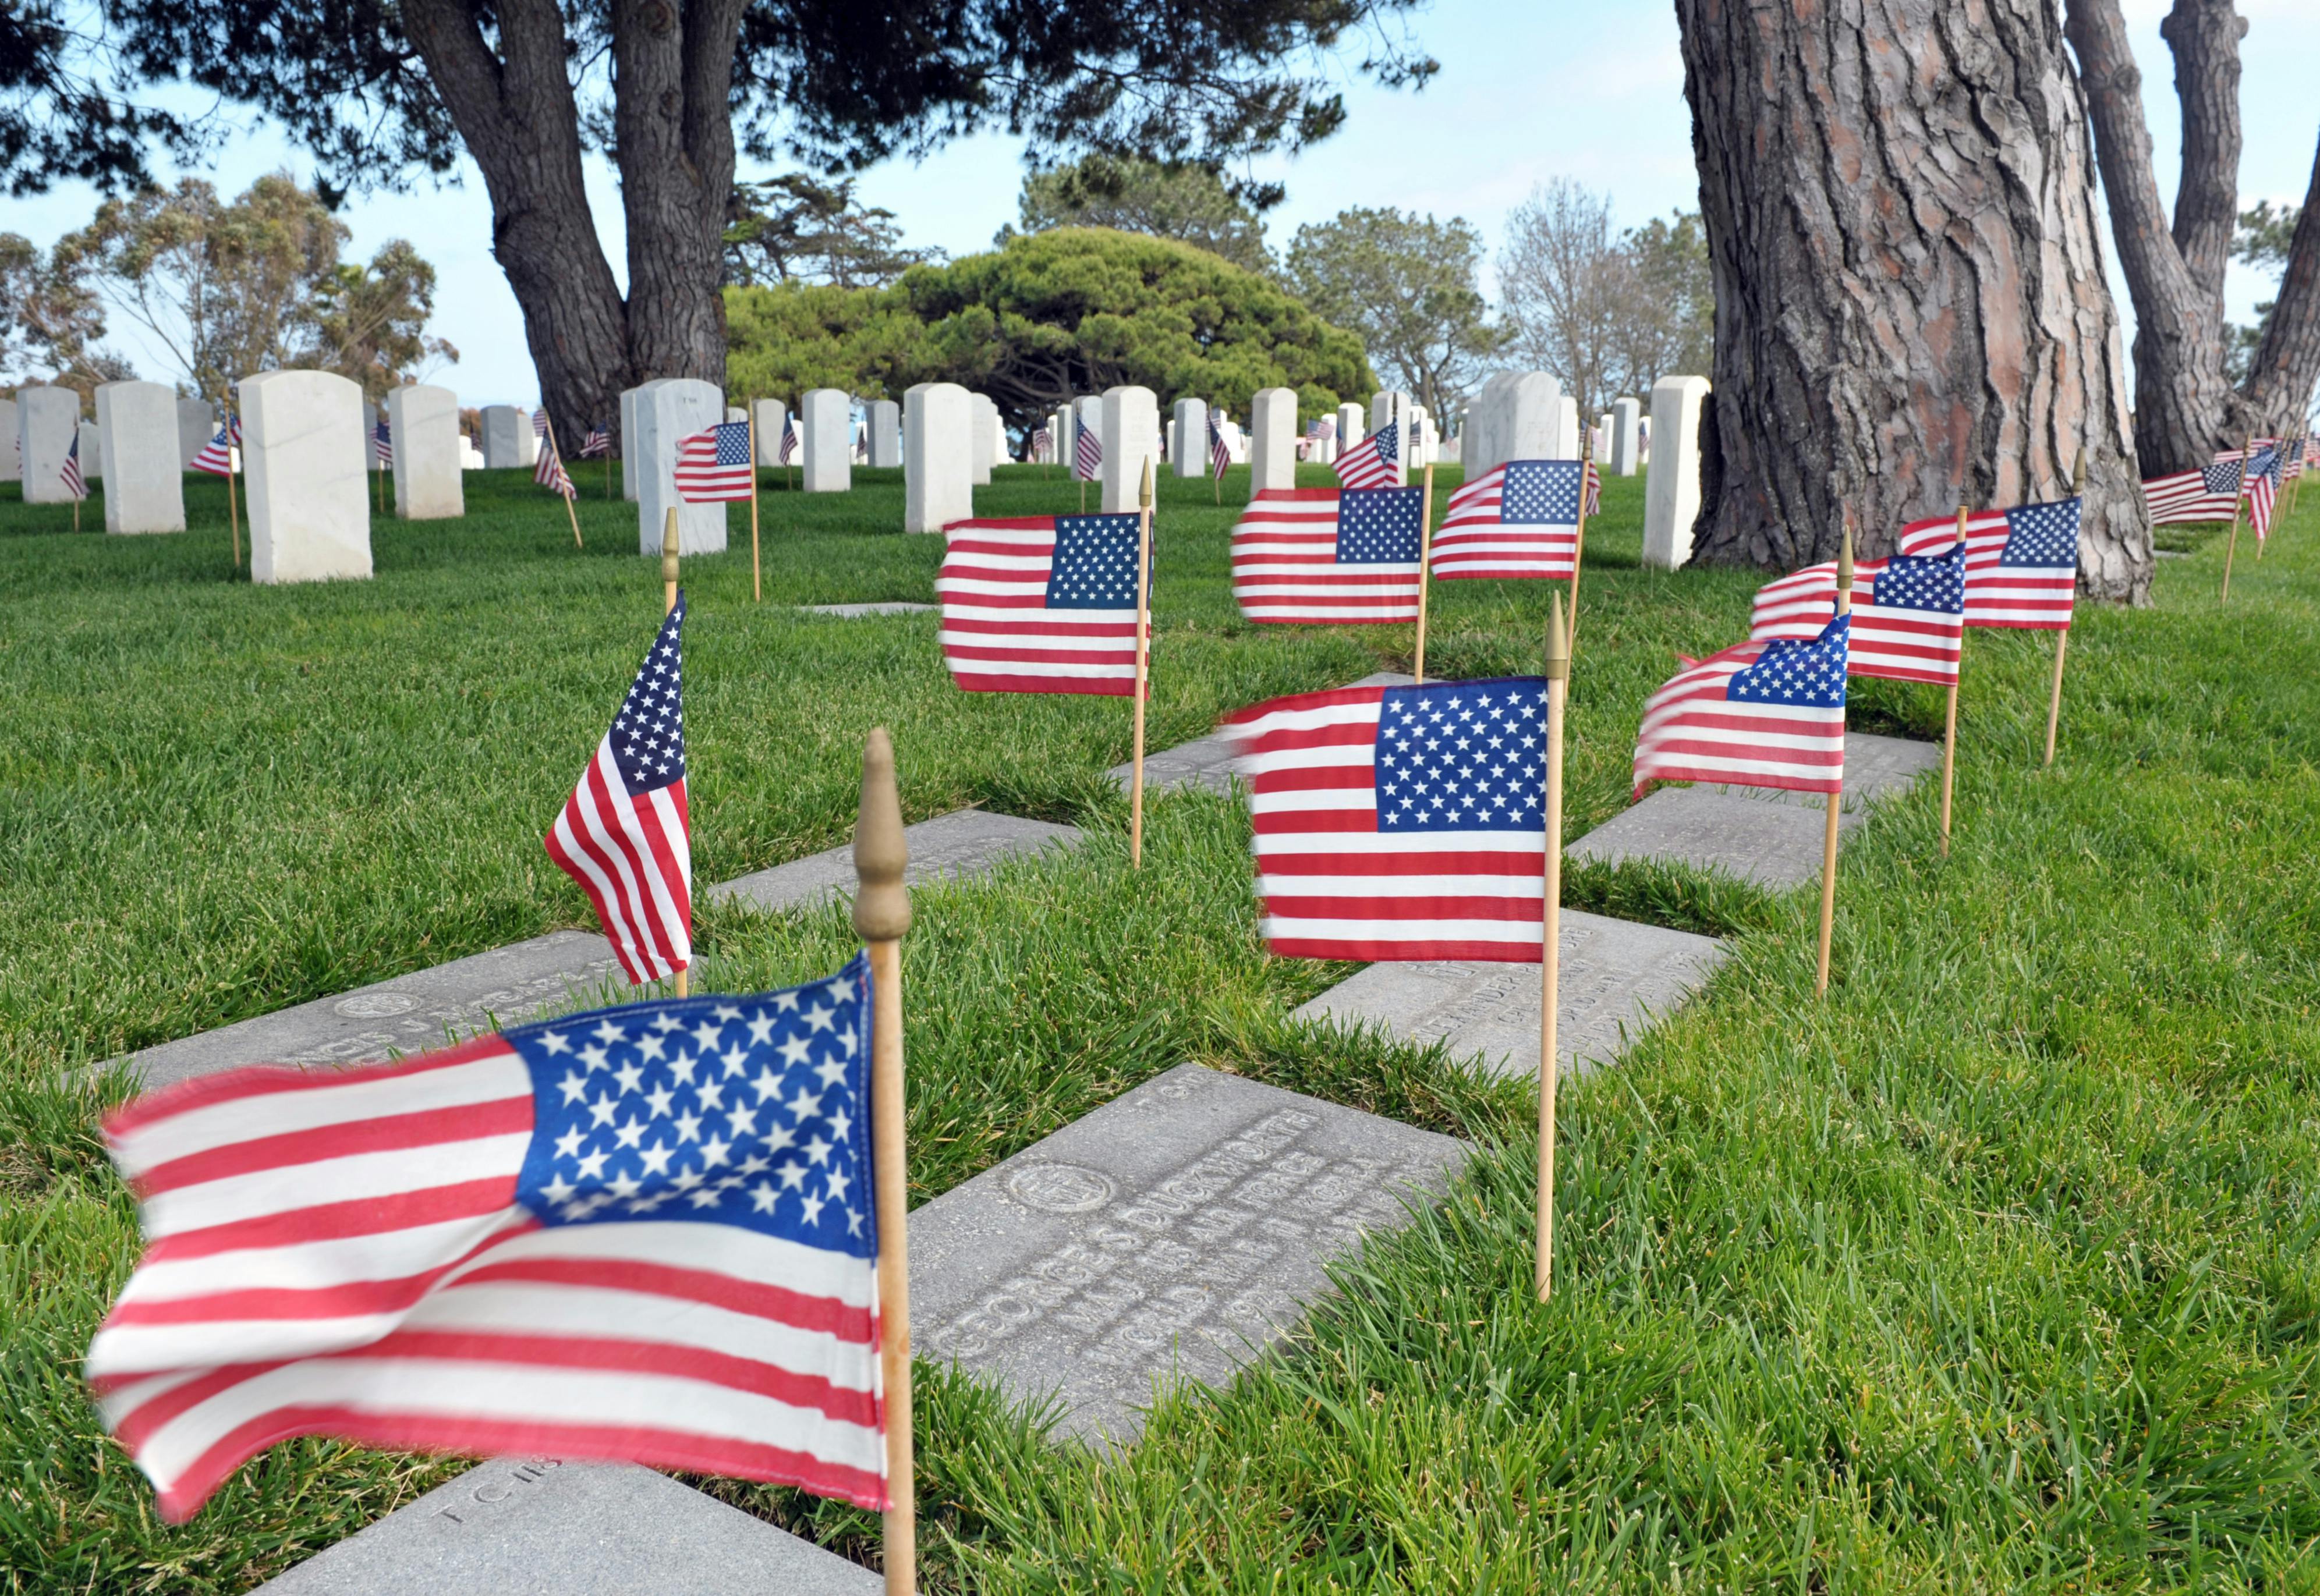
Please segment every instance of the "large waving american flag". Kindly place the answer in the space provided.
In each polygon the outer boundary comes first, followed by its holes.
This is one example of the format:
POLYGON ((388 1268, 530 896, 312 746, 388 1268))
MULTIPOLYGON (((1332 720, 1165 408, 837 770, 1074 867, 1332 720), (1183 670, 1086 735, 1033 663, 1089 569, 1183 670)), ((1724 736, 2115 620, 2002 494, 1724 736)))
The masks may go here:
POLYGON ((748 422, 722 422, 680 439, 673 478, 680 497, 690 503, 745 501, 754 497, 755 470, 750 456, 748 422))
MULTIPOLYGON (((2076 498, 1978 512, 1968 517, 1964 529, 1966 579, 1964 624, 1970 628, 2067 630, 2071 620, 2079 559, 2078 549, 2082 500, 2076 498)), ((1900 530, 1897 552, 1914 557, 1945 552, 1959 538, 1955 515, 1911 521, 1900 530)))
POLYGON ((1832 617, 1812 640, 1749 641, 1690 663, 1648 699, 1637 738, 1632 773, 1637 795, 1654 780, 1698 781, 1824 793, 1842 790, 1849 616, 1832 617))
POLYGON ((943 654, 958 686, 966 691, 1063 693, 1134 696, 1136 667, 1137 565, 1141 518, 1134 513, 963 521, 946 526, 947 550, 936 582, 943 654))
POLYGON ((1341 689, 1281 698, 1236 712, 1224 723, 1249 791, 1264 935, 1271 952, 1284 957, 1375 960, 1466 959, 1537 962, 1542 955, 1545 887, 1545 681, 1521 677, 1341 689))
POLYGON ((1352 489, 1373 489, 1400 486, 1401 476, 1398 454, 1399 422, 1391 423, 1342 451, 1333 467, 1342 486, 1352 489))
POLYGON ((1376 489, 1268 489, 1255 494, 1236 524, 1231 547, 1234 591, 1244 617, 1255 622, 1365 624, 1414 621, 1418 615, 1422 487, 1376 489))
POLYGON ((686 606, 681 591, 616 716, 545 841, 548 853, 588 894, 624 971, 635 984, 671 977, 692 963, 689 832, 682 690, 682 630, 686 606))
POLYGON ((2152 521, 2155 525, 2232 519, 2241 494, 2243 466, 2238 450, 2218 454, 2214 461, 2205 467, 2144 480, 2142 484, 2152 521))
MULTIPOLYGON (((1958 682, 1965 609, 1965 549, 1955 543, 1945 556, 1900 556, 1855 566, 1846 667, 1851 675, 1953 685, 1958 682)), ((1751 639, 1817 638, 1835 612, 1836 565, 1826 561, 1760 587, 1752 609, 1751 639)))
POLYGON ((512 1029, 442 1053, 345 1071, 252 1067, 187 1083, 129 1104, 104 1126, 111 1154, 139 1199, 148 1250, 91 1344, 86 1365, 108 1427, 153 1482, 164 1518, 183 1522, 241 1462, 291 1435, 320 1434, 388 1449, 607 1458, 792 1484, 875 1509, 887 1505, 867 1066, 873 1014, 866 959, 858 955, 838 975, 784 992, 637 1003, 512 1029))
POLYGON ((1578 460, 1523 460, 1509 462, 1480 475, 1453 494, 1431 545, 1431 575, 1437 579, 1482 578, 1571 578, 1576 567, 1583 485, 1594 476, 1594 467, 1578 460))
POLYGON ((229 416, 215 436, 205 444, 190 463, 191 468, 215 476, 230 476, 233 470, 233 451, 240 444, 240 427, 238 416, 229 416))

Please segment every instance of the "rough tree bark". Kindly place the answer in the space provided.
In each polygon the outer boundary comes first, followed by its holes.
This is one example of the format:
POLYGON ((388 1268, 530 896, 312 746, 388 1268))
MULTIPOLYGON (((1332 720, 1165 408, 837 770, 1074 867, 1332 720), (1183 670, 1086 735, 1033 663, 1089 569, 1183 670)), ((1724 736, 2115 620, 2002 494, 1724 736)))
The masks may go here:
POLYGON ((2033 0, 1860 0, 1842 8, 1779 0, 1676 0, 1717 300, 1714 390, 1703 427, 1703 502, 1694 543, 1701 561, 1791 566, 1833 557, 1848 524, 1864 558, 1887 552, 1904 521, 1971 503, 2005 503, 2066 494, 2081 448, 2089 473, 2080 584, 2089 595, 2136 603, 2146 597, 2152 563, 2150 530, 2125 431, 2125 379, 2117 315, 2107 293, 2094 214, 2085 108, 2047 5, 2033 0))
POLYGON ((2320 376, 2320 152, 2315 152, 2313 174, 2291 242, 2289 258, 2270 319, 2256 353, 2244 393, 2248 432, 2280 435, 2299 433, 2320 376))
POLYGON ((620 0, 614 9, 615 129, 627 231, 630 293, 624 300, 599 240, 585 187, 578 105, 567 76, 566 22, 556 0, 502 0, 488 9, 496 24, 496 51, 485 35, 485 10, 474 0, 403 0, 401 18, 462 139, 482 172, 494 211, 494 249, 521 307, 545 404, 568 451, 595 424, 617 431, 620 392, 646 377, 693 376, 723 385, 724 369, 720 238, 736 161, 728 99, 743 0, 620 0))

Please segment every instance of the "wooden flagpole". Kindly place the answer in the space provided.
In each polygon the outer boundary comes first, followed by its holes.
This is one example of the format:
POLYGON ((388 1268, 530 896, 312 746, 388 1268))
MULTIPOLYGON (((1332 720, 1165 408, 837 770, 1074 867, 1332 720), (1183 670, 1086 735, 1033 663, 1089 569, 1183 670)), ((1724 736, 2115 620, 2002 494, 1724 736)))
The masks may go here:
MULTIPOLYGON (((1947 857, 1951 845, 1956 726, 1960 683, 1954 678, 1947 687, 1945 710, 1940 816, 1940 844, 1943 856, 1947 857)), ((1968 506, 1962 503, 1958 507, 1957 539, 1961 545, 1966 540, 1969 514, 1968 506)), ((1958 671, 1962 676, 1962 660, 1964 633, 1962 617, 1958 671)))
POLYGON ((1582 438, 1581 469, 1579 486, 1579 499, 1574 532, 1573 567, 1571 580, 1571 608, 1568 640, 1574 656, 1576 639, 1580 580, 1587 512, 1588 491, 1588 467, 1591 463, 1591 432, 1582 438))
MULTIPOLYGON (((576 549, 585 547, 577 522, 575 503, 577 489, 575 482, 572 494, 558 494, 566 504, 576 549)), ((560 449, 554 433, 552 417, 547 420, 545 436, 548 446, 557 459, 560 471, 562 467, 560 449)), ((570 481, 568 472, 564 472, 565 479, 570 481)))
MULTIPOLYGON (((677 509, 672 504, 666 512, 661 567, 665 591, 665 615, 674 612, 676 605, 679 587, 679 536, 677 509)), ((689 969, 678 969, 674 983, 675 995, 681 999, 689 994, 689 969)))
POLYGON ((1425 668, 1428 612, 1428 568, 1430 557, 1431 510, 1434 465, 1429 461, 1424 468, 1422 496, 1418 606, 1413 667, 1414 680, 1422 684, 1426 678, 1425 668))
POLYGON ((1542 959, 1542 1003, 1535 1283, 1540 1301, 1548 1300, 1552 1284, 1554 1194, 1555 1173, 1557 1085, 1559 1081, 1559 936, 1564 724, 1571 653, 1563 620, 1561 594, 1552 594, 1545 670, 1547 680, 1547 750, 1545 834, 1545 848, 1542 959))
POLYGON ((240 564, 240 551, 236 488, 236 458, 238 451, 232 441, 231 416, 229 413, 227 431, 228 440, 226 476, 229 496, 230 535, 231 539, 232 568, 238 571, 240 564))
POLYGON ((2235 498, 2234 512, 2227 543, 2226 562, 2222 580, 2219 602, 2228 600, 2230 583, 2241 516, 2241 508, 2246 498, 2248 457, 2252 449, 2252 435, 2244 439, 2241 459, 2239 494, 2235 498))
MULTIPOLYGON (((1216 468, 1211 460, 1208 468, 1211 477, 1214 502, 1218 507, 1221 507, 1221 482, 1222 471, 1216 468)), ((1221 436, 1220 426, 1211 411, 1209 420, 1209 426, 1214 430, 1216 438, 1221 436)), ((1215 439, 1202 440, 1209 452, 1212 454, 1215 439)))
POLYGON ((907 1154, 900 942, 911 925, 911 906, 903 878, 908 858, 889 734, 880 726, 866 739, 854 854, 858 883, 852 923, 865 943, 872 981, 871 1123, 877 1250, 876 1272, 888 1505, 884 1515, 883 1573, 887 1596, 913 1596, 915 1590, 915 1493, 907 1229, 907 1154))
MULTIPOLYGON (((1839 790, 1828 793, 1825 830, 1821 902, 1818 930, 1816 995, 1824 997, 1828 983, 1843 793, 1841 781, 1839 790)), ((1850 614, 1854 561, 1852 530, 1848 521, 1844 530, 1838 563, 1835 615, 1850 614)))
POLYGON ((1131 868, 1140 869, 1145 778, 1146 706, 1148 675, 1149 579, 1155 494, 1153 462, 1146 457, 1141 486, 1138 532, 1132 739, 1133 766, 1131 779, 1131 868))
MULTIPOLYGON (((2046 732, 2044 765, 2050 767, 2054 760, 2066 653, 2071 629, 2066 626, 2058 631, 2050 692, 2049 713, 2046 732)), ((2074 463, 2072 487, 2074 495, 2083 495, 2086 480, 2085 450, 2081 448, 2074 463)))
POLYGON ((757 404, 753 399, 748 406, 747 416, 751 496, 753 602, 762 603, 762 594, 755 417, 757 413, 757 404))

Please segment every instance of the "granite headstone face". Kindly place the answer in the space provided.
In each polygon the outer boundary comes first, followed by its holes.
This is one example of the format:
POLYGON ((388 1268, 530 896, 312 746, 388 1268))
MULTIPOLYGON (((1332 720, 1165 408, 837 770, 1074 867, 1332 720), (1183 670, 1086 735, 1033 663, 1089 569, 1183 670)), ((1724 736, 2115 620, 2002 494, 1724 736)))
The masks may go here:
MULTIPOLYGON (((1293 388, 1278 386, 1257 391, 1252 400, 1250 431, 1250 494, 1273 489, 1293 488, 1296 485, 1298 395, 1293 388)), ((1201 450, 1205 458, 1206 445, 1203 439, 1201 450)))
POLYGON ((674 475, 679 440, 720 422, 724 409, 722 394, 714 385, 694 378, 657 379, 639 389, 637 408, 638 432, 632 445, 639 465, 639 517, 640 554, 656 558, 662 553, 666 512, 674 506, 677 512, 681 556, 722 552, 727 548, 727 505, 723 503, 690 503, 676 493, 674 475))
POLYGON ((79 459, 84 483, 95 483, 105 476, 102 431, 95 420, 82 420, 77 422, 76 433, 79 446, 79 459))
POLYGON ((1156 473, 1159 463, 1159 424, 1157 401, 1151 388, 1125 385, 1107 390, 1101 400, 1103 453, 1101 507, 1106 513, 1134 512, 1139 508, 1143 475, 1148 462, 1156 473))
POLYGON ((368 408, 357 384, 334 373, 304 369, 269 371, 243 377, 240 388, 252 581, 262 584, 371 576, 368 408))
POLYGON ((77 438, 80 418, 80 399, 75 391, 59 386, 33 385, 19 388, 16 396, 18 450, 24 503, 68 503, 73 497, 60 479, 65 461, 77 438))
POLYGON ((940 533, 947 523, 974 515, 971 473, 973 406, 968 390, 953 383, 918 384, 906 390, 903 405, 905 505, 905 532, 940 533))
POLYGON ((195 398, 178 398, 176 404, 180 471, 190 469, 193 459, 215 434, 218 429, 216 413, 208 401, 195 398))
POLYGON ((1169 451, 1175 476, 1181 478, 1198 478, 1206 473, 1209 453, 1208 432, 1208 404, 1201 398, 1180 398, 1173 405, 1169 451))
POLYGON ((387 397, 388 428, 394 446, 393 473, 396 514, 403 520, 458 519, 465 513, 458 400, 451 389, 428 385, 404 385, 390 390, 387 397))
POLYGON ((14 398, 0 398, 0 482, 14 482, 22 479, 18 407, 14 398))
POLYGON ((485 407, 480 413, 482 434, 481 446, 488 469, 530 468, 537 460, 537 442, 528 413, 520 407, 502 404, 485 407))
POLYGON ((1559 401, 1557 406, 1557 444, 1552 458, 1578 458, 1581 453, 1581 435, 1575 396, 1565 394, 1559 401))
POLYGON ((1337 412, 1336 440, 1340 456, 1346 448, 1357 441, 1367 433, 1366 413, 1360 404, 1348 403, 1340 405, 1337 412))
POLYGON ((638 458, 637 443, 639 437, 639 402, 645 389, 653 385, 653 381, 622 392, 620 402, 621 427, 620 447, 624 499, 631 503, 639 501, 644 472, 642 462, 638 458))
POLYGON ((1707 378, 1674 376, 1659 377, 1652 391, 1651 433, 1654 442, 1648 469, 1642 563, 1648 567, 1672 570, 1686 565, 1691 556, 1693 530, 1700 504, 1699 433, 1701 408, 1711 388, 1707 378))
POLYGON ((868 404, 868 466, 875 468, 896 468, 902 465, 902 406, 892 400, 876 400, 868 404))
POLYGON ((1615 399, 1614 408, 1609 417, 1610 435, 1610 469, 1613 475, 1636 476, 1640 463, 1638 425, 1641 406, 1632 396, 1615 399))
POLYGON ((819 388, 807 391, 800 400, 802 462, 802 490, 810 493, 847 492, 851 487, 853 428, 850 395, 836 388, 819 388))
POLYGON ((182 465, 178 459, 177 406, 174 389, 162 384, 133 381, 104 384, 95 388, 95 407, 103 452, 110 467, 104 499, 105 529, 108 533, 162 533, 186 530, 182 465))
POLYGON ((1001 421, 995 404, 983 394, 971 392, 971 435, 969 470, 971 485, 986 485, 992 481, 992 472, 1001 431, 1001 421))
POLYGON ((784 403, 776 399, 760 399, 754 402, 752 411, 756 464, 760 467, 778 467, 781 463, 779 453, 781 441, 788 413, 784 403))
POLYGON ((911 1218, 912 1320, 917 1355, 990 1378, 1013 1401, 1060 1400, 1059 1432, 1099 1445, 1132 1446, 1155 1393, 1186 1382, 1220 1387, 1292 1328, 1328 1287, 1324 1265, 1355 1252, 1364 1236, 1393 1229, 1445 1188, 1467 1150, 1451 1138, 1187 1063, 1160 1075, 920 1208, 911 1218))

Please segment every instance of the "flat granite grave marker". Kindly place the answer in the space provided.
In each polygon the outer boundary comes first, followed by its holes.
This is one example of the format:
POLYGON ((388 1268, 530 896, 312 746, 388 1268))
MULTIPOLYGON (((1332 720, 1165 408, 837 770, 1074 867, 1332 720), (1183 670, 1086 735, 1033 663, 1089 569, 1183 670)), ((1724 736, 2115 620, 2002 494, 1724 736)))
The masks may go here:
POLYGON ((913 1337, 920 1356, 988 1377, 1015 1401, 1058 1401, 1057 1433, 1098 1444, 1133 1445, 1155 1392, 1183 1382, 1220 1387, 1295 1326, 1328 1285, 1323 1267, 1355 1249, 1364 1235, 1399 1228, 1413 1206, 1441 1192, 1468 1150, 1454 1138, 1186 1063, 1150 1081, 921 1207, 910 1220, 913 1337))
POLYGON ((872 1596, 884 1588, 882 1576, 653 1471, 631 1465, 504 1457, 483 1464, 258 1588, 278 1596, 872 1596))
MULTIPOLYGON (((1346 1026, 1377 1024, 1397 1039, 1423 1047, 1444 1042, 1451 1057, 1475 1062, 1485 1073, 1536 1078, 1539 1062, 1542 981, 1539 965, 1457 960, 1375 963, 1295 1011, 1294 1019, 1346 1026)), ((1693 995, 1726 956, 1720 943, 1711 938, 1565 909, 1562 911, 1558 1027, 1559 1067, 1567 1074, 1612 1063, 1644 1030, 1693 995)))
MULTIPOLYGON (((1083 835, 1076 828, 974 810, 960 810, 905 828, 910 857, 904 880, 914 888, 942 879, 981 873, 1013 857, 1077 845, 1083 835)), ((851 843, 712 886, 707 894, 711 902, 739 900, 755 908, 776 911, 802 907, 850 891, 856 878, 851 843)))

